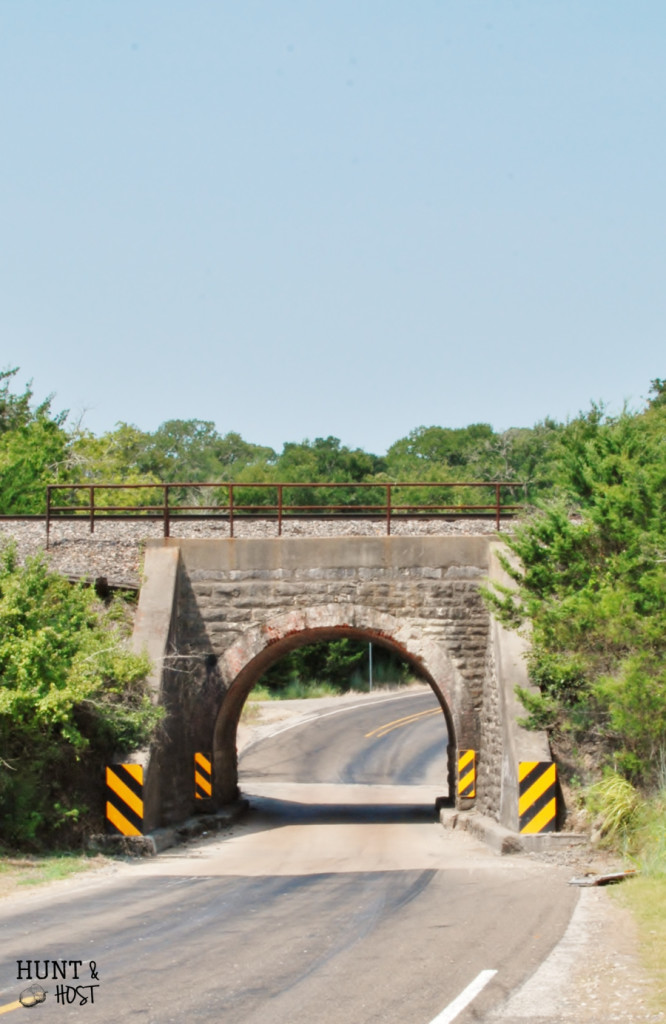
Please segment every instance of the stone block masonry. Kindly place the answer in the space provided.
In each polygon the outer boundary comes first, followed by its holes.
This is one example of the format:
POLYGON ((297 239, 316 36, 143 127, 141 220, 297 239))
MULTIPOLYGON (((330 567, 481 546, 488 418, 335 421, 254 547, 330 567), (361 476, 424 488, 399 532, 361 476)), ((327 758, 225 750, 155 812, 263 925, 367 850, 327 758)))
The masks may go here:
MULTIPOLYGON (((430 683, 441 704, 449 735, 449 793, 455 793, 456 750, 471 749, 478 751, 479 782, 477 808, 497 818, 501 815, 504 739, 503 707, 491 619, 478 590, 490 567, 489 537, 364 537, 149 541, 140 604, 151 608, 151 623, 157 621, 155 602, 166 604, 161 620, 170 622, 169 649, 160 666, 159 694, 167 713, 160 743, 152 753, 148 806, 159 809, 150 827, 181 821, 192 812, 191 760, 196 749, 213 751, 214 806, 230 802, 237 796, 236 728, 245 698, 265 669, 295 647, 321 639, 351 636, 383 644, 403 656, 430 683), (179 561, 174 583, 164 587, 166 567, 173 579, 174 556, 179 561)), ((141 646, 141 617, 139 613, 134 644, 141 646)), ((152 636, 152 650, 160 648, 152 636)))

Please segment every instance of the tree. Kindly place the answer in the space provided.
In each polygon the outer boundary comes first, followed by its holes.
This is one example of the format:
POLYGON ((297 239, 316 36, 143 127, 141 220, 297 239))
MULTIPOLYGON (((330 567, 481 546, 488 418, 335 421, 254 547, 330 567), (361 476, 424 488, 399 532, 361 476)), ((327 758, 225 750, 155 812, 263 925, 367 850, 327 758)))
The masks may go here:
POLYGON ((666 379, 656 378, 651 381, 651 386, 649 390, 651 396, 654 396, 649 399, 650 406, 655 407, 666 404, 666 379))
MULTIPOLYGON (((343 637, 336 640, 315 642, 292 651, 269 669, 262 677, 261 683, 278 696, 294 696, 294 691, 306 695, 308 688, 323 684, 341 692, 366 685, 368 678, 368 641, 343 637)), ((395 653, 379 645, 373 645, 373 673, 375 678, 383 682, 406 683, 414 674, 408 664, 395 653)))
POLYGON ((285 481, 300 482, 328 481, 333 482, 363 482, 382 470, 383 460, 358 448, 354 449, 344 446, 338 438, 331 436, 324 438, 319 437, 312 441, 306 440, 300 443, 286 442, 276 464, 277 477, 285 481))
POLYGON ((506 541, 522 562, 522 571, 509 567, 517 592, 488 595, 492 605, 508 625, 531 625, 530 672, 540 691, 536 697, 523 695, 532 723, 550 729, 555 739, 570 736, 579 744, 594 740, 604 755, 633 780, 648 784, 655 780, 659 757, 666 754, 666 527, 666 405, 654 405, 640 415, 626 412, 613 419, 595 407, 566 426, 559 437, 556 465, 558 491, 506 541))
MULTIPOLYGON (((357 448, 352 449, 342 444, 338 438, 329 436, 299 443, 286 442, 276 462, 272 477, 285 482, 324 483, 371 483, 384 467, 383 459, 357 448)), ((285 494, 285 501, 298 505, 350 505, 376 504, 382 499, 378 489, 369 486, 365 488, 290 488, 285 494)))
POLYGON ((69 441, 64 425, 67 416, 65 412, 54 414, 51 410, 51 396, 34 408, 32 387, 29 383, 21 394, 13 394, 10 386, 19 369, 15 368, 0 372, 0 514, 42 514, 45 507, 44 491, 47 483, 54 481, 66 466, 69 441))
POLYGON ((435 475, 441 479, 450 477, 449 470, 464 470, 475 456, 496 436, 490 424, 476 423, 464 428, 446 428, 435 426, 415 428, 407 437, 398 440, 389 448, 386 457, 387 471, 393 479, 423 479, 429 470, 435 470, 435 475))

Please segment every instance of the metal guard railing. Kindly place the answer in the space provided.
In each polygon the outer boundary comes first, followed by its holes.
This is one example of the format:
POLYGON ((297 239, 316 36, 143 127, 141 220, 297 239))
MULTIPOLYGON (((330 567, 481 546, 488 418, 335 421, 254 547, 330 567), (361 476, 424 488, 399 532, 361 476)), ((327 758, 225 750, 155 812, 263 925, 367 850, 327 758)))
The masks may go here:
POLYGON ((392 519, 423 516, 466 517, 476 514, 495 517, 496 529, 500 529, 500 518, 515 515, 524 505, 501 502, 502 490, 523 489, 521 482, 429 482, 413 481, 409 482, 325 483, 265 483, 206 482, 118 484, 55 484, 47 486, 46 509, 47 546, 53 520, 89 520, 91 534, 97 521, 112 519, 132 520, 141 519, 164 521, 164 537, 169 537, 171 520, 218 518, 229 520, 230 537, 234 537, 234 521, 243 518, 276 518, 280 536, 283 521, 290 518, 345 517, 384 518, 387 532, 390 536, 392 519), (409 489, 454 489, 483 488, 492 492, 493 501, 482 504, 452 504, 396 503, 395 491, 409 489), (384 491, 383 503, 363 504, 352 503, 292 504, 285 502, 285 491, 335 489, 339 488, 354 491, 384 491), (96 497, 99 492, 125 491, 152 490, 161 492, 161 504, 139 505, 100 504, 96 497), (213 489, 226 493, 227 501, 208 505, 173 504, 172 495, 177 492, 213 489), (276 493, 277 502, 244 504, 237 501, 238 492, 272 488, 276 493), (58 505, 53 502, 56 492, 87 495, 86 503, 58 505))

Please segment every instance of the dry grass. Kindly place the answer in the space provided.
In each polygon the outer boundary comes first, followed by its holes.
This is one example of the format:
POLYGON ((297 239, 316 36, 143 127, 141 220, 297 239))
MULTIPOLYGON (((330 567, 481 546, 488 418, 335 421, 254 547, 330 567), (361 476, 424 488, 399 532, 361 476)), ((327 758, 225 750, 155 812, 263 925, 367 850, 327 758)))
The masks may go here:
POLYGON ((74 874, 102 867, 108 863, 108 859, 100 855, 89 856, 70 854, 54 854, 41 856, 0 856, 0 898, 15 894, 26 887, 45 884, 69 877, 74 874))
POLYGON ((662 1010, 666 1005, 666 876, 642 876, 635 879, 618 891, 618 899, 631 910, 639 929, 641 958, 654 980, 656 995, 655 1010, 662 1010))

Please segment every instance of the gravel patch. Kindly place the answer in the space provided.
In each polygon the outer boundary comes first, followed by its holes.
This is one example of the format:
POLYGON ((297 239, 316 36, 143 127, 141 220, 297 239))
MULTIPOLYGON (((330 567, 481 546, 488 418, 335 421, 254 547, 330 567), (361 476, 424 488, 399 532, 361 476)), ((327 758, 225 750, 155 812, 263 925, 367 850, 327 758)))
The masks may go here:
MULTIPOLYGON (((147 539, 159 539, 164 535, 162 522, 122 521, 107 521, 99 520, 91 534, 88 522, 56 522, 51 524, 50 543, 47 558, 53 570, 72 579, 105 577, 111 586, 133 588, 139 587, 143 545, 147 539)), ((386 534, 385 522, 369 519, 283 521, 282 537, 382 536, 386 534)), ((391 523, 392 536, 439 535, 443 536, 480 535, 494 536, 496 532, 494 520, 471 518, 451 521, 430 518, 415 520, 396 520, 391 523)), ((25 520, 2 520, 0 524, 0 542, 11 539, 16 543, 19 561, 45 550, 46 530, 44 522, 25 520)), ((171 522, 171 536, 175 538, 204 538, 223 539, 229 537, 229 522, 203 518, 199 521, 185 520, 171 522)), ((275 520, 234 521, 234 537, 239 538, 276 537, 278 528, 275 520)))

